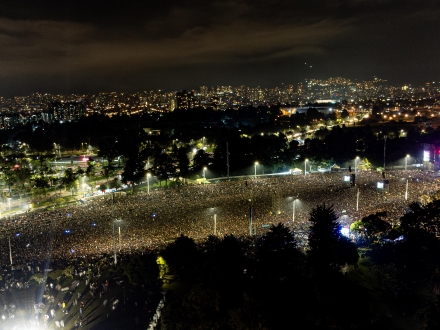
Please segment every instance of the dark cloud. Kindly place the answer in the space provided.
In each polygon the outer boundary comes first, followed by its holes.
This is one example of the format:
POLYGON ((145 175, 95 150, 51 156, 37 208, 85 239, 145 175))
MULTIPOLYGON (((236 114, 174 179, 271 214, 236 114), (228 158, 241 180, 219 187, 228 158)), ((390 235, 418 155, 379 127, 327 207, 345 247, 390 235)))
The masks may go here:
POLYGON ((212 85, 221 83, 276 86, 287 79, 293 82, 309 77, 336 75, 362 79, 377 75, 399 83, 438 78, 439 72, 434 54, 439 48, 437 40, 440 27, 438 20, 440 9, 438 1, 385 0, 333 0, 283 1, 272 0, 212 1, 173 1, 161 2, 139 1, 81 1, 46 1, 42 4, 36 1, 4 2, 0 3, 0 78, 3 82, 0 94, 22 94, 37 90, 55 92, 79 90, 85 92, 110 89, 141 90, 148 88, 186 88, 203 84, 212 85), (304 60, 313 62, 313 69, 303 67, 304 60))

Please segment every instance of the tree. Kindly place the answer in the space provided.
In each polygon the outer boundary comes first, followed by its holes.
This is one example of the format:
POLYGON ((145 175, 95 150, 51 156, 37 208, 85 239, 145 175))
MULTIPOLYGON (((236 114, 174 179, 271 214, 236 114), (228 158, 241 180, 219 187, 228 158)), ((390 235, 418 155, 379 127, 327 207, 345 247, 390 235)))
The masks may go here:
POLYGON ((104 165, 103 168, 103 174, 106 179, 106 182, 108 186, 108 184, 109 178, 113 176, 115 172, 115 168, 110 164, 112 163, 107 163, 107 165, 104 165))
POLYGON ((406 213, 401 219, 401 228, 405 234, 412 236, 428 235, 434 237, 440 234, 440 200, 435 200, 425 205, 422 205, 415 203, 410 204, 410 208, 411 212, 406 213))
POLYGON ((109 187, 110 189, 114 189, 117 190, 121 188, 122 187, 122 183, 121 182, 118 178, 115 178, 110 182, 109 187))
POLYGON ((105 184, 100 184, 99 189, 103 194, 107 188, 107 185, 105 184))
POLYGON ((356 247, 344 237, 340 234, 340 227, 336 215, 332 206, 328 207, 322 204, 313 209, 310 214, 310 220, 311 224, 308 242, 309 246, 309 257, 312 263, 318 267, 329 268, 327 267, 338 268, 346 264, 356 264, 358 257, 356 247))
POLYGON ((158 286, 159 271, 159 267, 156 261, 156 255, 149 253, 142 255, 136 255, 125 262, 123 267, 124 273, 132 284, 143 284, 150 288, 158 286))
POLYGON ((292 232, 285 226, 280 222, 277 226, 272 225, 269 230, 269 232, 264 235, 258 242, 258 247, 260 251, 273 251, 288 250, 292 250, 297 248, 297 243, 292 232))
POLYGON ((166 153, 161 153, 155 157, 154 162, 155 171, 160 181, 165 180, 167 185, 169 179, 177 176, 177 169, 176 164, 174 161, 173 157, 172 157, 166 153))
POLYGON ((297 249, 297 243, 293 233, 287 227, 280 223, 276 226, 272 225, 269 231, 257 241, 257 256, 259 260, 257 264, 257 272, 256 276, 260 276, 264 278, 278 279, 288 277, 294 274, 293 268, 294 269, 300 266, 302 257, 301 253, 297 249))
POLYGON ((353 231, 357 233, 361 236, 363 236, 367 239, 369 246, 372 240, 378 237, 378 235, 386 233, 391 227, 389 223, 382 219, 386 216, 386 212, 378 212, 365 217, 356 223, 356 225, 350 227, 353 231))
POLYGON ((89 179, 94 177, 95 175, 96 166, 94 161, 90 161, 90 159, 87 164, 88 165, 85 172, 87 177, 89 178, 89 179))
POLYGON ((199 149, 194 156, 193 161, 194 168, 195 167, 202 168, 202 167, 207 166, 210 161, 210 155, 203 150, 204 149, 199 149))
POLYGON ((26 159, 21 159, 16 165, 14 168, 16 178, 19 183, 23 188, 25 184, 31 177, 31 172, 29 167, 29 163, 26 159))
MULTIPOLYGON (((243 270, 245 266, 246 262, 244 254, 244 244, 233 235, 227 235, 216 244, 210 244, 210 249, 206 256, 204 265, 206 274, 203 279, 210 282, 211 286, 220 287, 223 292, 230 291, 230 290, 235 291, 241 282, 240 280, 243 275, 243 270)), ((209 242, 213 243, 215 242, 212 238, 209 242)))
POLYGON ((178 149, 177 160, 178 158, 178 167, 180 171, 180 175, 184 178, 187 177, 189 168, 189 159, 186 151, 185 148, 182 147, 178 149))
POLYGON ((39 176, 44 177, 48 174, 52 174, 54 172, 52 169, 52 164, 54 160, 54 158, 49 157, 40 155, 36 158, 38 159, 31 160, 31 165, 36 174, 41 175, 39 176))
POLYGON ((33 275, 29 278, 29 281, 35 281, 39 284, 41 285, 42 283, 46 281, 47 277, 44 273, 37 273, 33 275))
POLYGON ((161 326, 162 329, 189 329, 200 330, 211 329, 213 330, 222 329, 222 316, 220 307, 221 299, 220 292, 212 289, 203 284, 198 284, 193 286, 181 301, 172 301, 167 303, 164 308, 161 326))
POLYGON ((16 180, 16 178, 14 170, 10 168, 5 168, 7 169, 3 169, 2 174, 2 181, 6 182, 7 186, 8 184, 9 192, 11 192, 11 188, 15 182, 16 180))
POLYGON ((79 184, 75 173, 74 173, 72 169, 69 168, 65 170, 64 175, 62 179, 62 181, 67 190, 71 189, 69 190, 77 189, 78 185, 79 184))
POLYGON ((162 254, 164 259, 169 266, 171 271, 173 271, 182 281, 186 282, 190 282, 195 281, 198 276, 197 266, 199 262, 199 254, 195 242, 190 238, 186 236, 182 235, 172 243, 166 247, 162 254))
POLYGON ((122 175, 122 181, 126 184, 130 181, 134 188, 133 182, 134 183, 138 182, 143 178, 145 177, 145 163, 140 154, 134 154, 126 161, 124 169, 122 175))
POLYGON ((46 192, 47 190, 50 186, 48 179, 43 177, 38 177, 34 179, 34 189, 36 189, 37 193, 37 194, 41 194, 46 195, 46 192))

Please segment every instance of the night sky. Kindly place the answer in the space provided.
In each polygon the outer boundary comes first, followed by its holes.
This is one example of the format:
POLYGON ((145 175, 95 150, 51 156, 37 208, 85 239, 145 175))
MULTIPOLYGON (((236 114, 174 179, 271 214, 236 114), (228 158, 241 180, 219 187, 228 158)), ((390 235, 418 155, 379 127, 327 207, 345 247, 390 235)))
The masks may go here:
POLYGON ((35 0, 1 0, 0 5, 0 96, 26 95, 32 92, 65 93, 90 93, 105 91, 177 90, 219 85, 241 85, 271 87, 297 83, 307 78, 325 78, 339 76, 358 80, 371 79, 375 76, 388 80, 390 84, 399 85, 406 83, 420 84, 426 81, 440 80, 440 1, 432 0, 246 0, 216 1, 185 0, 173 1, 120 1, 74 0, 41 1, 35 0))

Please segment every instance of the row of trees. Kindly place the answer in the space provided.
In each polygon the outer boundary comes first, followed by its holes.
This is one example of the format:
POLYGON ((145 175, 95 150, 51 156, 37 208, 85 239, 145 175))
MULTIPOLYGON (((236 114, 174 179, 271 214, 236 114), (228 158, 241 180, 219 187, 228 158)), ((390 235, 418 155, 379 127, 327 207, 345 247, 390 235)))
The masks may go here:
POLYGON ((359 293, 360 289, 348 283, 339 272, 342 266, 356 264, 358 260, 357 247, 340 234, 338 220, 332 208, 321 204, 315 208, 310 217, 309 249, 307 256, 299 248, 295 236, 288 228, 281 224, 271 227, 267 234, 255 240, 247 237, 239 237, 228 235, 222 238, 211 236, 205 241, 197 244, 190 238, 183 236, 178 238, 160 253, 159 263, 154 264, 155 257, 151 255, 138 256, 125 262, 122 267, 131 282, 144 284, 149 288, 157 287, 157 277, 162 269, 176 275, 180 283, 189 288, 183 296, 172 292, 167 295, 167 304, 163 312, 161 328, 166 329, 219 329, 223 328, 246 329, 279 329, 290 323, 309 328, 317 324, 324 326, 363 326, 364 318, 374 322, 373 316, 369 311, 363 319, 358 319, 355 308, 368 309, 367 303, 361 302, 354 308, 349 298, 353 294, 359 293), (343 316, 336 311, 343 307, 349 317, 343 316), (341 296, 340 289, 347 290, 341 296))
POLYGON ((310 213, 307 251, 300 249, 294 234, 282 224, 272 226, 266 234, 258 238, 227 236, 221 238, 212 236, 199 243, 185 236, 179 237, 158 255, 148 254, 126 261, 122 266, 131 283, 144 284, 150 289, 160 287, 158 277, 170 272, 186 290, 168 293, 161 325, 163 329, 218 329, 226 328, 243 329, 278 329, 290 325, 306 329, 326 329, 330 328, 349 329, 383 329, 396 328, 397 324, 407 323, 410 328, 437 329, 440 324, 440 302, 436 295, 440 294, 440 243, 438 239, 440 224, 440 200, 433 196, 433 200, 427 204, 413 203, 397 225, 392 226, 384 220, 386 213, 372 214, 351 225, 361 256, 360 260, 357 247, 340 233, 340 224, 331 206, 319 205, 310 213))
POLYGON ((45 123, 37 127, 19 126, 14 130, 0 134, 3 150, 7 145, 15 148, 2 152, 5 158, 21 158, 20 153, 31 153, 34 158, 45 153, 52 157, 64 154, 71 148, 84 151, 82 144, 86 143, 88 151, 91 144, 100 155, 106 159, 107 168, 103 168, 103 172, 114 172, 114 161, 118 158, 119 165, 127 167, 122 178, 126 182, 137 182, 145 178, 145 165, 150 162, 150 171, 162 180, 199 175, 207 165, 211 176, 225 176, 227 171, 227 151, 229 155, 229 171, 231 175, 250 174, 255 160, 261 164, 260 170, 266 173, 282 171, 301 166, 307 157, 312 168, 327 167, 336 163, 342 165, 347 162, 351 162, 357 157, 369 160, 373 166, 380 166, 383 162, 384 135, 387 135, 387 164, 400 161, 408 154, 417 158, 421 149, 421 143, 433 143, 440 140, 440 133, 434 130, 429 134, 422 134, 418 127, 402 123, 394 126, 370 126, 344 127, 334 126, 331 130, 321 123, 334 123, 335 119, 317 112, 312 109, 305 114, 299 114, 282 118, 277 107, 264 108, 249 108, 234 112, 215 112, 199 109, 181 110, 161 116, 152 115, 107 117, 103 116, 93 116, 81 119, 77 122, 50 125, 45 123), (303 145, 289 137, 296 133, 302 133, 305 140, 303 145), (160 135, 149 134, 143 130, 144 126, 160 129, 160 135), (309 135, 306 128, 320 128, 309 135), (42 147, 37 145, 42 141, 46 141, 42 147), (23 141, 18 144, 10 141, 23 141), (406 131, 403 136, 401 130, 406 131))

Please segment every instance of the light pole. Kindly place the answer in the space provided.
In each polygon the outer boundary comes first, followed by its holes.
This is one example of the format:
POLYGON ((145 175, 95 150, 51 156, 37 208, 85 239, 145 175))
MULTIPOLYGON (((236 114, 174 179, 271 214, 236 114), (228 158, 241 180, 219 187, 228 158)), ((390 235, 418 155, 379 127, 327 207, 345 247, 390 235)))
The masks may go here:
POLYGON ((407 165, 409 154, 407 154, 405 158, 405 172, 407 169, 407 165))
MULTIPOLYGON (((118 219, 114 219, 113 222, 113 234, 114 250, 114 260, 115 266, 117 263, 117 259, 116 242, 116 238, 115 227, 115 223, 120 221, 122 221, 118 219)), ((119 238, 120 236, 120 226, 119 228, 119 238)))
POLYGON ((258 161, 257 163, 256 161, 254 164, 254 176, 256 179, 256 175, 257 165, 259 165, 258 161))
POLYGON ((357 194, 356 209, 357 212, 359 208, 359 197, 360 191, 359 193, 359 189, 358 187, 357 194))
POLYGON ((216 236, 216 214, 214 214, 214 236, 216 236))
POLYGON ((112 206, 111 215, 113 223, 113 236, 114 254, 114 263, 116 266, 117 262, 116 245, 115 228, 115 223, 116 219, 114 219, 114 192, 112 192, 112 206))
POLYGON ((292 224, 294 223, 295 219, 295 207, 296 201, 295 197, 293 197, 293 201, 292 212, 292 224))
POLYGON ((357 163, 359 159, 358 155, 355 159, 355 173, 357 173, 357 163))
POLYGON ((206 176, 205 172, 206 172, 207 167, 203 167, 203 178, 204 180, 203 181, 205 185, 206 176))
POLYGON ((147 173, 147 192, 149 196, 150 192, 150 186, 149 181, 150 177, 150 173, 147 173))
POLYGON ((408 199, 408 180, 407 178, 406 184, 405 199, 406 202, 408 199))
POLYGON ((12 267, 13 262, 12 255, 12 251, 11 246, 10 235, 8 238, 9 243, 9 247, 10 263, 12 267))
POLYGON ((304 166, 304 176, 306 176, 306 166, 308 159, 305 159, 304 166))
POLYGON ((119 224, 118 226, 119 240, 119 252, 121 252, 121 228, 119 224))
POLYGON ((55 151, 55 156, 57 153, 58 150, 58 155, 61 159, 60 146, 60 144, 53 143, 55 151))

